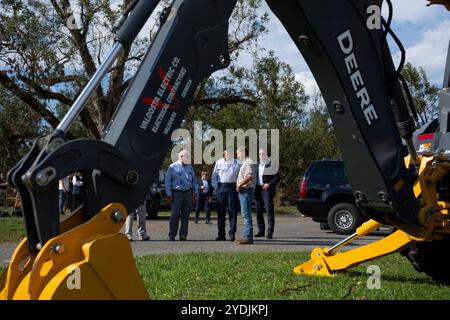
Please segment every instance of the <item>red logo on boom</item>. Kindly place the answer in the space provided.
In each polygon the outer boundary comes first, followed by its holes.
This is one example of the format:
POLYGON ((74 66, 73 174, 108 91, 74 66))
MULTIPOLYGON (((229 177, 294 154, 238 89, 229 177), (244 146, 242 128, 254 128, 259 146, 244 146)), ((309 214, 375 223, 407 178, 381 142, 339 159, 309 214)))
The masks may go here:
MULTIPOLYGON (((174 101, 176 105, 170 105, 169 104, 168 109, 173 110, 179 110, 180 108, 180 103, 175 95, 174 94, 173 101, 174 101)), ((143 100, 144 103, 150 106, 153 104, 154 98, 148 97, 144 97, 143 100)), ((162 68, 161 66, 159 69, 159 74, 161 81, 164 81, 166 74, 162 68)), ((167 84, 166 89, 169 93, 172 91, 173 87, 171 81, 167 81, 167 84)), ((165 105, 162 101, 158 101, 158 102, 154 104, 157 108, 162 109, 165 105)))

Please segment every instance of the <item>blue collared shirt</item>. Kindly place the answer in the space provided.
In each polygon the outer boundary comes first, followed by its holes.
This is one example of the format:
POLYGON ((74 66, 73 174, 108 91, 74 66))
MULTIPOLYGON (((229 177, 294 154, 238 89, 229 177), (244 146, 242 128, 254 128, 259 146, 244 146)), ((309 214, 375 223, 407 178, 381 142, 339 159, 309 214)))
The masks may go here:
POLYGON ((209 187, 208 180, 202 179, 203 186, 206 188, 203 189, 203 193, 208 193, 209 189, 209 187))
POLYGON ((264 184, 263 181, 264 169, 265 171, 266 164, 265 162, 261 162, 259 165, 258 172, 258 185, 262 185, 261 186, 264 184))
POLYGON ((211 180, 212 186, 213 184, 214 189, 217 189, 219 183, 236 183, 239 171, 242 164, 239 160, 235 159, 230 159, 226 160, 223 158, 217 161, 214 168, 211 180))
POLYGON ((167 171, 165 182, 165 187, 167 196, 172 196, 172 190, 184 191, 193 189, 196 193, 198 188, 197 184, 197 180, 195 174, 193 170, 192 165, 188 164, 183 164, 178 160, 170 165, 167 171))

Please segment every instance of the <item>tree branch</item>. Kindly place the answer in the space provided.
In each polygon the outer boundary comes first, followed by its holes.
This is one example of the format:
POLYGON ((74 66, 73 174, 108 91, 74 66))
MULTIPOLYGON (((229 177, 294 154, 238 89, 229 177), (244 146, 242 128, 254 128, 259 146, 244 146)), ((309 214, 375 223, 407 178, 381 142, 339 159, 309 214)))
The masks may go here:
POLYGON ((98 139, 100 139, 101 135, 95 123, 92 119, 92 117, 87 109, 85 109, 81 112, 80 117, 82 122, 85 127, 89 130, 90 130, 93 135, 98 139))
POLYGON ((204 106, 217 104, 216 105, 226 106, 227 105, 240 103, 255 107, 256 107, 258 102, 239 97, 227 97, 225 98, 208 98, 196 100, 193 101, 193 105, 204 106))
POLYGON ((63 75, 65 76, 61 76, 53 78, 47 78, 39 79, 39 82, 42 84, 50 86, 61 83, 74 82, 78 82, 80 81, 82 77, 81 76, 73 75, 63 75))
POLYGON ((58 100, 60 102, 67 105, 71 105, 73 102, 73 100, 60 93, 50 91, 45 89, 40 86, 34 81, 22 75, 18 74, 17 73, 17 78, 25 83, 35 90, 34 91, 41 97, 41 98, 46 99, 58 100))
POLYGON ((230 54, 239 49, 242 44, 256 37, 256 35, 252 32, 251 32, 241 39, 239 40, 236 36, 236 40, 231 42, 229 48, 229 52, 230 54))
MULTIPOLYGON (((15 84, 13 80, 7 76, 6 72, 0 70, 0 84, 6 89, 10 91, 17 97, 26 104, 34 111, 47 121, 53 128, 56 128, 60 122, 58 118, 54 115, 42 104, 36 99, 32 95, 25 91, 16 84, 15 84)), ((75 137, 69 133, 66 134, 68 138, 72 139, 75 137)))
MULTIPOLYGON (((87 34, 83 34, 80 29, 75 29, 67 27, 72 37, 72 40, 76 46, 79 50, 82 61, 86 72, 89 77, 92 77, 96 70, 96 65, 87 45, 86 38, 87 34)), ((68 21, 68 17, 65 12, 67 12, 67 8, 70 8, 70 2, 67 0, 61 0, 62 7, 59 6, 56 0, 51 0, 52 4, 59 16, 63 21, 68 21)), ((95 101, 97 110, 101 115, 103 110, 106 110, 107 106, 106 100, 103 93, 101 83, 96 90, 96 94, 95 101)), ((82 119, 84 125, 89 127, 89 123, 85 123, 82 119)), ((92 117, 87 117, 84 119, 91 118, 92 117)))

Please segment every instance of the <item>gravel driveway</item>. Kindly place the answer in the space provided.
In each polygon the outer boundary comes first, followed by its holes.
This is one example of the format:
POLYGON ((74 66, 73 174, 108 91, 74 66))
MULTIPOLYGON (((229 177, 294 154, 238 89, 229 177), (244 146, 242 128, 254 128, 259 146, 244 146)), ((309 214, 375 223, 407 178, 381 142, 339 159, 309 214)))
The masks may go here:
MULTIPOLYGON (((338 235, 329 231, 320 230, 319 224, 314 222, 309 218, 304 217, 299 214, 277 214, 275 220, 275 230, 273 239, 254 238, 254 245, 239 245, 229 241, 213 241, 217 236, 217 225, 216 220, 212 220, 213 224, 208 225, 201 221, 195 225, 192 219, 189 226, 188 241, 184 242, 177 241, 173 242, 168 240, 168 218, 160 218, 159 220, 147 221, 147 227, 150 231, 151 241, 147 242, 136 241, 132 242, 133 253, 137 256, 152 254, 179 253, 177 252, 259 252, 282 251, 309 251, 318 246, 322 247, 326 246, 330 246, 345 238, 345 236, 338 235)), ((387 231, 378 231, 362 240, 357 240, 352 244, 355 246, 368 243, 387 234, 387 231)), ((236 238, 241 238, 241 234, 243 227, 243 219, 239 217, 238 222, 236 238)), ((254 225, 254 233, 258 232, 254 225)), ((225 233, 228 233, 228 225, 225 233)))
MULTIPOLYGON (((310 251, 317 246, 324 247, 333 245, 346 237, 335 234, 330 231, 319 230, 319 224, 314 222, 309 218, 304 217, 299 214, 276 214, 274 238, 270 240, 263 238, 255 238, 254 245, 240 245, 227 241, 217 242, 213 240, 217 237, 217 222, 213 217, 212 224, 208 225, 202 219, 198 224, 194 224, 192 217, 189 227, 188 241, 183 242, 177 241, 168 241, 168 227, 169 219, 165 217, 155 220, 147 221, 147 226, 151 240, 147 242, 133 241, 131 245, 135 256, 140 256, 152 254, 161 254, 187 252, 256 252, 291 251, 310 251)), ((387 235, 388 230, 380 230, 360 240, 354 241, 348 248, 368 243, 387 235)), ((0 244, 0 262, 5 263, 10 257, 17 243, 0 244)), ((243 227, 243 221, 239 216, 236 238, 240 238, 243 227)), ((136 230, 136 223, 132 228, 136 230)), ((253 232, 257 232, 255 226, 253 232)), ((228 225, 226 231, 228 234, 228 225)))

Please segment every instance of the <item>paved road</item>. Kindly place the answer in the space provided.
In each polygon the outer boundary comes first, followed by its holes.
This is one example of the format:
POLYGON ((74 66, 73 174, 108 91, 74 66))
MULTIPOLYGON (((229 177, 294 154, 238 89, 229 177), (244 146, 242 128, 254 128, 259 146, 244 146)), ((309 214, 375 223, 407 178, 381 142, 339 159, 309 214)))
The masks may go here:
MULTIPOLYGON (((314 222, 309 218, 303 217, 299 214, 277 214, 274 239, 256 238, 254 245, 239 245, 229 241, 219 242, 214 241, 217 235, 217 225, 215 219, 211 225, 204 224, 204 220, 194 225, 192 218, 189 227, 188 241, 184 242, 176 241, 168 241, 168 218, 160 218, 157 220, 147 221, 147 226, 152 241, 145 242, 137 241, 132 242, 132 248, 135 256, 140 256, 152 254, 161 254, 187 252, 262 252, 285 251, 310 251, 317 246, 323 247, 332 245, 345 238, 330 231, 323 231, 319 229, 319 224, 314 222)), ((373 234, 360 240, 354 241, 348 248, 368 243, 387 235, 388 230, 382 230, 373 233, 373 234)), ((0 263, 10 258, 12 252, 17 244, 0 244, 0 263)), ((243 227, 243 221, 239 217, 237 238, 240 238, 243 227)))

